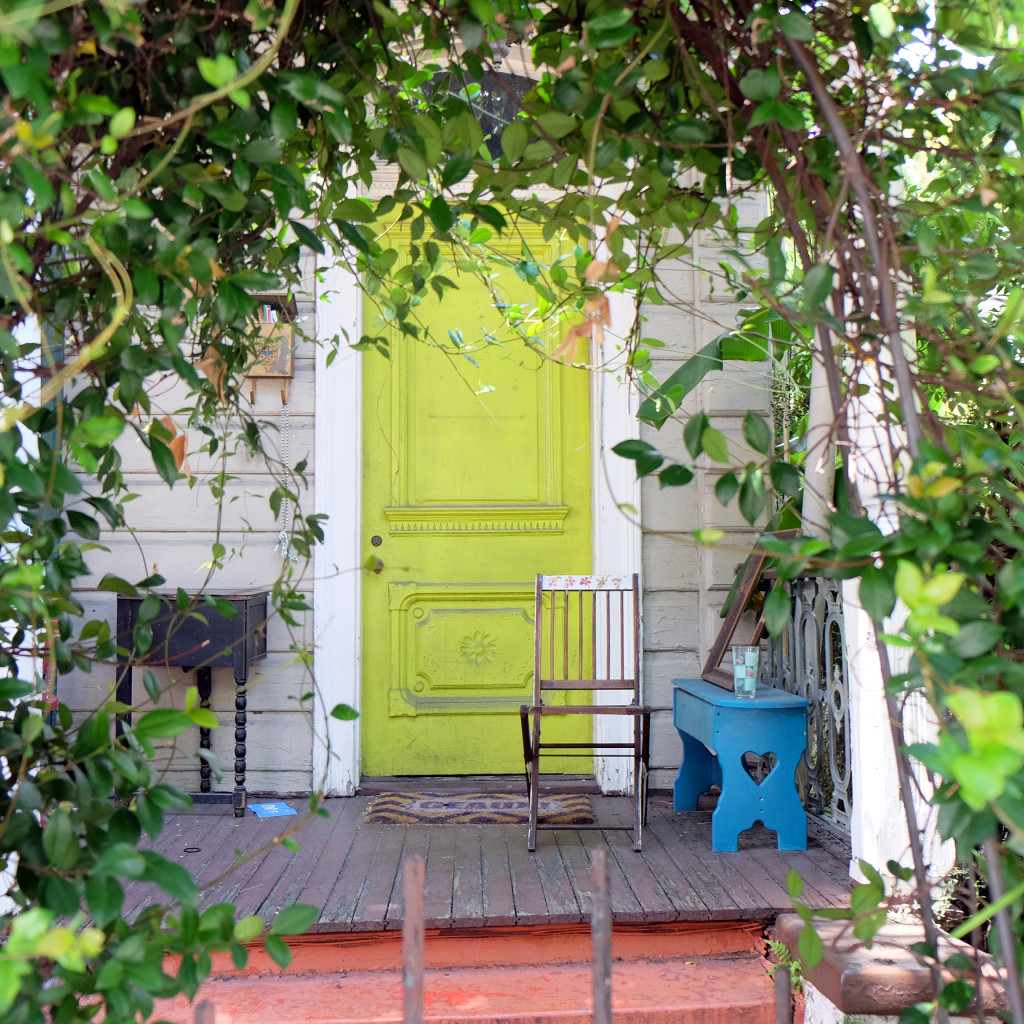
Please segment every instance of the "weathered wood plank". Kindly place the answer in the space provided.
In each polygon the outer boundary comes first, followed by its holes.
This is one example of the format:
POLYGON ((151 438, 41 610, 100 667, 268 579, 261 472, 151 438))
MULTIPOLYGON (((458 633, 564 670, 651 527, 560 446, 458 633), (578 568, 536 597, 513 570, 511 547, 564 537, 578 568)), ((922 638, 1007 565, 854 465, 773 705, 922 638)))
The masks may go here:
MULTIPOLYGON (((404 865, 410 857, 419 856, 426 862, 432 840, 432 834, 438 830, 419 825, 417 826, 405 826, 404 840, 400 872, 404 870, 404 865)), ((388 930, 399 929, 403 926, 405 910, 401 887, 396 885, 393 890, 384 921, 384 928, 388 930)), ((451 826, 441 826, 441 828, 451 828, 451 826)))
POLYGON ((466 927, 483 925, 485 916, 484 901, 484 874, 481 833, 488 827, 484 826, 469 826, 459 830, 458 853, 454 868, 452 903, 452 927, 466 927))
POLYGON ((608 832, 606 836, 609 858, 614 860, 628 881, 642 910, 644 920, 651 923, 665 923, 677 920, 678 911, 662 886, 661 881, 641 854, 633 849, 631 832, 608 832))
POLYGON ((451 928, 452 922, 454 879, 460 829, 456 826, 442 826, 435 829, 430 841, 426 865, 423 901, 425 926, 431 928, 451 928))
POLYGON ((331 922, 326 919, 323 912, 345 862, 359 835, 361 818, 368 802, 365 798, 348 798, 341 800, 328 801, 328 808, 335 823, 306 881, 298 893, 296 902, 307 903, 321 908, 321 914, 318 919, 317 930, 330 926, 331 922))
POLYGON ((357 837, 324 905, 318 921, 322 925, 327 923, 348 931, 352 917, 372 874, 377 847, 386 826, 380 823, 370 824, 363 822, 359 828, 357 837))
MULTIPOLYGON (((249 858, 233 868, 221 884, 210 887, 203 895, 200 905, 201 911, 216 903, 237 903, 240 899, 240 893, 249 885, 253 875, 271 850, 270 843, 296 821, 292 817, 269 818, 264 821, 254 818, 244 817, 246 827, 236 834, 236 841, 220 847, 219 861, 211 861, 204 876, 205 884, 209 885, 216 877, 237 860, 239 854, 249 858)), ((243 898, 241 902, 247 906, 252 904, 243 898)), ((231 812, 227 809, 228 821, 231 812)))
MULTIPOLYGON (((286 906, 301 902, 311 902, 301 897, 313 875, 322 874, 324 882, 335 877, 353 838, 361 813, 358 801, 347 799, 326 801, 329 818, 315 817, 296 837, 300 847, 299 856, 295 857, 273 887, 258 912, 266 919, 273 916, 286 906), (322 865, 324 859, 333 853, 340 853, 340 860, 334 857, 337 867, 322 865)), ((312 904, 322 909, 322 902, 312 904)))
MULTIPOLYGON (((405 859, 417 853, 425 858, 431 928, 553 924, 589 920, 592 896, 591 859, 598 848, 608 851, 609 891, 616 923, 723 920, 767 920, 790 905, 785 886, 787 870, 796 869, 806 881, 805 901, 816 906, 843 905, 849 893, 841 862, 814 843, 807 851, 779 851, 748 835, 740 853, 711 852, 709 812, 674 813, 669 797, 659 793, 651 800, 642 853, 632 850, 630 831, 602 830, 542 831, 535 855, 526 851, 525 826, 382 826, 362 822, 367 797, 330 801, 331 819, 315 818, 299 834, 297 856, 278 846, 263 852, 204 895, 204 904, 235 900, 241 912, 255 911, 268 920, 291 902, 311 903, 321 909, 315 931, 398 929, 404 916, 399 880, 405 859)), ((220 874, 239 848, 248 853, 295 822, 295 818, 233 819, 225 807, 223 814, 171 816, 154 847, 204 882, 220 874), (199 853, 183 853, 190 846, 202 847, 199 853)), ((594 797, 598 820, 609 825, 630 822, 633 806, 628 798, 594 797)), ((154 885, 132 885, 127 888, 126 905, 135 909, 162 898, 154 885)))
POLYGON ((351 928, 356 931, 377 931, 383 928, 385 918, 399 872, 405 836, 405 825, 385 824, 375 852, 371 875, 367 879, 360 898, 351 918, 351 928))
MULTIPOLYGON (((533 857, 544 897, 548 922, 555 924, 578 923, 585 920, 569 876, 566 866, 561 857, 559 845, 556 838, 555 842, 539 843, 533 857)), ((553 832, 556 837, 561 833, 553 832)))
POLYGON ((589 851, 585 848, 579 831, 560 831, 555 834, 561 858, 578 904, 583 920, 589 920, 593 910, 593 899, 594 895, 591 857, 589 851))
POLYGON ((260 820, 259 824, 264 825, 272 823, 276 826, 272 832, 268 829, 262 832, 263 853, 257 855, 240 869, 244 876, 244 882, 238 889, 234 901, 239 915, 243 916, 256 913, 265 902, 271 890, 281 876, 300 855, 274 840, 289 828, 289 817, 260 820))
POLYGON ((804 850, 785 853, 788 868, 798 871, 805 884, 805 888, 800 901, 817 908, 831 907, 846 905, 849 898, 849 881, 842 882, 838 881, 804 850))
MULTIPOLYGON (((742 874, 748 885, 760 893, 767 906, 775 911, 791 909, 791 903, 784 880, 779 878, 780 862, 777 857, 772 857, 772 850, 746 850, 742 849, 735 853, 728 854, 733 867, 742 874)), ((784 877, 787 868, 783 866, 781 872, 784 877)))
MULTIPOLYGON (((503 826, 505 837, 515 905, 516 924, 546 922, 547 908, 534 855, 528 851, 524 826, 503 826)), ((554 837, 556 833, 542 831, 537 836, 537 848, 547 844, 556 845, 554 837)))
POLYGON ((480 831, 483 911, 483 924, 494 927, 516 924, 515 904, 506 838, 506 829, 486 827, 480 831))
MULTIPOLYGON (((611 903, 613 920, 624 923, 643 923, 645 919, 645 912, 617 861, 613 858, 608 858, 608 892, 611 903)), ((580 831, 581 840, 592 861, 597 849, 607 847, 608 838, 617 833, 588 830, 580 831)))
MULTIPOLYGON (((710 912, 677 862, 666 849, 661 837, 645 825, 643 832, 643 850, 639 856, 649 868, 675 909, 677 921, 705 921, 710 919, 710 912)), ((654 821, 655 810, 649 809, 648 822, 654 821)))
MULTIPOLYGON (((668 854, 676 863, 680 872, 706 907, 708 920, 735 920, 744 919, 744 909, 731 890, 723 886, 719 873, 719 865, 711 860, 709 839, 707 852, 702 848, 699 853, 694 847, 697 825, 692 819, 692 815, 673 815, 672 819, 660 817, 649 819, 648 831, 658 839, 668 854)), ((741 903, 748 903, 748 896, 741 903)))

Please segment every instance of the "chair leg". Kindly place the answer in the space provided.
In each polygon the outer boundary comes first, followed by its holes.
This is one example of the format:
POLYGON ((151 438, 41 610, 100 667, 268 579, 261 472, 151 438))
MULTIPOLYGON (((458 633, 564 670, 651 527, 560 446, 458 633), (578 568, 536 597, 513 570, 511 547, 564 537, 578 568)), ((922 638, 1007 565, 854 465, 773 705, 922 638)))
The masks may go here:
POLYGON ((533 755, 532 746, 530 741, 529 710, 528 706, 521 706, 520 711, 524 761, 524 771, 528 798, 531 792, 531 776, 530 767, 533 755))
POLYGON ((539 752, 535 747, 529 766, 529 812, 527 846, 530 852, 535 851, 538 826, 539 806, 539 752))
POLYGON ((644 756, 644 737, 646 733, 643 715, 636 715, 633 720, 634 730, 634 756, 633 760, 634 798, 634 814, 633 847, 638 853, 642 848, 642 830, 646 820, 646 766, 644 756))
POLYGON ((649 708, 645 708, 642 718, 641 759, 643 774, 643 788, 642 821, 646 825, 647 815, 647 794, 650 756, 650 723, 651 713, 649 708))

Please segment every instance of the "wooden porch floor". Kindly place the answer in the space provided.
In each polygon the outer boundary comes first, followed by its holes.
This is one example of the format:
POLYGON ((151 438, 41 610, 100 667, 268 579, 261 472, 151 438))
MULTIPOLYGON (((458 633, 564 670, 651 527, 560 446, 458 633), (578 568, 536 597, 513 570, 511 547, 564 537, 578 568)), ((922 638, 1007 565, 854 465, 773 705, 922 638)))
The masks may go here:
MULTIPOLYGON (((294 833, 300 849, 294 853, 273 840, 301 821, 303 801, 290 801, 300 816, 260 819, 251 814, 236 820, 226 806, 205 807, 199 813, 170 816, 154 848, 185 867, 204 888, 202 905, 235 902, 239 914, 260 914, 266 921, 292 902, 310 903, 322 910, 312 931, 327 933, 392 930, 402 927, 401 872, 404 857, 416 853, 426 858, 425 923, 430 930, 580 923, 589 920, 590 854, 599 844, 607 847, 614 923, 626 924, 725 921, 771 922, 779 911, 792 908, 785 884, 788 870, 795 869, 805 881, 804 901, 818 908, 843 905, 849 891, 847 849, 812 819, 807 851, 781 852, 774 848, 774 834, 761 828, 743 835, 739 853, 714 853, 710 845, 710 811, 674 813, 669 794, 651 793, 642 853, 633 852, 629 833, 613 831, 541 831, 534 855, 526 850, 525 826, 419 826, 368 824, 362 819, 372 796, 327 800, 330 817, 309 819, 294 833), (249 859, 225 875, 237 851, 249 859)), ((593 796, 598 823, 629 821, 631 804, 627 798, 593 796)), ((138 883, 126 891, 126 915, 162 898, 159 889, 138 883)))

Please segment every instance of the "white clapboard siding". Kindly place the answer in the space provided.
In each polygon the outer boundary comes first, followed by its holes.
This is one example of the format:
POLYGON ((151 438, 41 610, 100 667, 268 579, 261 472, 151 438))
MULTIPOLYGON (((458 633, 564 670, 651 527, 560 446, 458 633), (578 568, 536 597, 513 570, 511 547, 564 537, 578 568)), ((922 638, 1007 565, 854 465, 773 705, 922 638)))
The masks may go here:
MULTIPOLYGON (((275 518, 267 496, 279 485, 274 478, 264 473, 251 475, 232 483, 221 500, 216 498, 208 485, 200 482, 191 487, 186 481, 177 481, 173 487, 155 475, 139 476, 132 480, 131 491, 138 496, 126 504, 126 517, 137 534, 178 532, 194 534, 211 532, 219 518, 221 530, 228 533, 241 533, 248 530, 276 533, 282 529, 282 518, 275 518)), ((297 492, 299 507, 307 514, 312 512, 312 492, 306 487, 297 492)), ((291 501, 290 514, 294 514, 296 505, 291 501)))
MULTIPOLYGON (((277 549, 277 531, 248 534, 234 532, 222 533, 219 538, 211 531, 204 531, 198 528, 191 533, 163 532, 148 532, 112 545, 107 537, 108 551, 93 550, 87 553, 86 560, 92 575, 93 586, 105 573, 112 573, 134 581, 155 570, 167 580, 164 589, 172 591, 179 587, 191 591, 203 584, 208 592, 243 593, 268 589, 281 571, 283 559, 277 549), (211 546, 217 539, 228 551, 222 568, 214 570, 208 582, 206 565, 211 559, 211 546)), ((308 567, 304 575, 298 578, 298 589, 309 594, 312 589, 312 572, 308 567)), ((304 568, 299 562, 296 573, 304 568)))
MULTIPOLYGON (((169 415, 177 430, 186 434, 188 466, 197 485, 181 479, 170 489, 157 474, 148 451, 133 429, 125 432, 118 445, 128 489, 139 496, 125 506, 132 531, 104 532, 100 541, 108 550, 91 550, 85 557, 92 574, 81 581, 76 595, 85 607, 85 620, 101 617, 114 624, 116 596, 94 589, 102 576, 108 572, 135 581, 158 571, 167 581, 163 589, 239 593, 269 589, 284 567, 294 572, 299 589, 312 599, 312 566, 286 564, 277 548, 282 521, 273 516, 267 499, 278 473, 262 456, 251 456, 243 446, 211 456, 197 452, 205 436, 186 425, 192 402, 185 383, 170 377, 150 382, 151 413, 136 424, 146 430, 151 419, 169 415), (228 482, 217 534, 218 508, 206 485, 213 476, 225 472, 236 478, 228 482), (215 539, 231 551, 222 569, 207 572, 215 539)), ((315 639, 311 612, 306 612, 294 629, 275 616, 267 626, 268 658, 254 666, 249 683, 250 789, 256 781, 263 791, 297 792, 310 790, 312 750, 310 702, 297 699, 314 688, 309 670, 295 659, 293 644, 308 649, 315 639)), ((289 467, 306 460, 310 486, 298 498, 302 514, 311 514, 314 461, 314 397, 315 345, 300 335, 316 333, 315 258, 308 252, 303 259, 304 290, 297 296, 293 379, 261 378, 241 382, 242 402, 264 423, 264 443, 274 461, 286 456, 289 467), (282 404, 282 390, 287 386, 287 405, 282 404)), ((115 668, 96 666, 93 671, 68 674, 58 680, 58 693, 79 719, 107 699, 113 691, 115 668)), ((212 705, 225 727, 214 732, 214 747, 231 767, 233 741, 234 682, 230 670, 213 670, 212 705)), ((169 779, 195 790, 199 779, 186 754, 199 745, 196 730, 161 748, 169 779)), ((194 684, 194 673, 155 668, 165 688, 159 705, 183 707, 187 686, 194 684)), ((148 701, 139 669, 134 672, 136 701, 148 701)), ((221 787, 229 791, 234 782, 228 778, 221 787)))
MULTIPOLYGON (((172 418, 179 433, 185 433, 188 465, 193 475, 203 482, 220 473, 235 475, 266 475, 269 467, 261 455, 251 455, 245 446, 234 446, 227 451, 222 447, 212 456, 197 449, 208 441, 202 433, 188 428, 183 418, 172 418)), ((261 429, 262 440, 272 460, 281 461, 283 444, 287 443, 292 467, 305 458, 312 469, 314 430, 312 415, 296 415, 288 405, 287 438, 283 433, 281 410, 277 410, 275 415, 263 418, 266 426, 261 429)), ((131 483, 136 475, 157 477, 150 453, 141 440, 134 436, 127 437, 119 446, 123 470, 131 483)))
MULTIPOLYGON (((757 537, 757 529, 744 520, 735 506, 723 509, 714 494, 714 485, 726 468, 703 456, 695 462, 695 479, 684 488, 660 487, 657 481, 645 481, 642 490, 644 601, 645 699, 653 708, 650 786, 670 789, 680 762, 681 746, 672 722, 672 678, 698 677, 721 627, 719 612, 737 571, 757 537), (692 531, 704 528, 722 529, 726 534, 715 548, 703 548, 692 538, 692 531)), ((724 284, 717 264, 728 257, 710 232, 702 231, 692 240, 693 254, 660 269, 667 305, 645 307, 645 333, 666 345, 651 352, 656 376, 663 379, 724 331, 737 327, 740 307, 724 284)), ((750 450, 742 435, 742 420, 749 408, 770 415, 769 366, 765 363, 731 363, 721 372, 711 373, 685 400, 682 410, 659 431, 643 425, 640 436, 671 458, 693 465, 681 435, 687 417, 703 409, 727 439, 733 466, 762 458, 750 450)), ((764 197, 752 196, 738 201, 741 222, 756 224, 764 214, 764 197)), ((737 635, 749 636, 753 617, 746 616, 737 635)))

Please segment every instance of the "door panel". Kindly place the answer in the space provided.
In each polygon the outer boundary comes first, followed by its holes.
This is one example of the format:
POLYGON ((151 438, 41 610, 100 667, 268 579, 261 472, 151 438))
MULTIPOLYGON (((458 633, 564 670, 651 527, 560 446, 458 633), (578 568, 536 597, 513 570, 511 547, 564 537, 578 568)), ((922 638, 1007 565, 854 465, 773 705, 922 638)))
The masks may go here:
MULTIPOLYGON (((523 770, 518 709, 532 695, 533 579, 535 572, 587 572, 591 567, 589 373, 539 358, 514 337, 503 338, 488 290, 474 279, 462 278, 458 292, 422 304, 419 314, 438 340, 460 333, 463 347, 441 349, 392 334, 390 360, 371 352, 364 357, 364 480, 363 519, 367 556, 377 555, 383 570, 365 575, 363 590, 363 774, 374 775, 504 774, 523 770), (490 346, 481 340, 488 330, 504 343, 490 346)), ((510 272, 498 282, 508 299, 528 301, 526 286, 510 272)), ((575 759, 552 765, 552 770, 590 772, 593 763, 575 759)), ((582 741, 590 722, 574 717, 563 726, 582 741)), ((529 239, 533 247, 545 247, 539 236, 529 239)))

